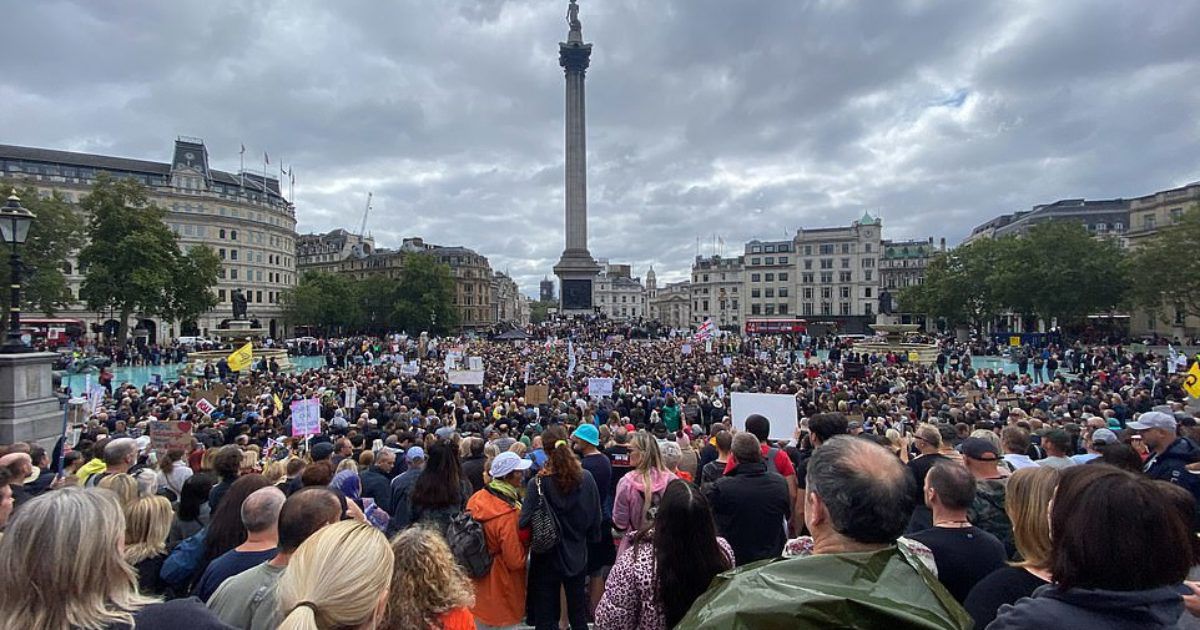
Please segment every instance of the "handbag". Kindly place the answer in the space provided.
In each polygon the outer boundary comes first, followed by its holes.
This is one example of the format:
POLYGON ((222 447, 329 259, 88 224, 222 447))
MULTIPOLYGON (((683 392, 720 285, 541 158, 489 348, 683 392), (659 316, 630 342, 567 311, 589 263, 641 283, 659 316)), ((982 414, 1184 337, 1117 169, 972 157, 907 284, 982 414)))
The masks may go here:
POLYGON ((548 503, 542 490, 542 478, 539 476, 535 478, 535 482, 539 498, 539 503, 531 518, 531 539, 530 548, 532 553, 546 553, 552 550, 558 545, 560 538, 559 524, 556 515, 548 503))

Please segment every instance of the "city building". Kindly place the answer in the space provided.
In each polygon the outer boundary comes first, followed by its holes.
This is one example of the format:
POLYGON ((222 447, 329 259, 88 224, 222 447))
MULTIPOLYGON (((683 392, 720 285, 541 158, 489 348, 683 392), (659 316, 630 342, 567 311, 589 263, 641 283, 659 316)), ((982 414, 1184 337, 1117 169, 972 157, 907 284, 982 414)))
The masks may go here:
POLYGON ((614 264, 605 259, 597 259, 601 271, 594 280, 594 303, 597 311, 612 319, 627 320, 641 318, 647 316, 647 295, 640 278, 633 278, 631 266, 627 264, 614 264))
POLYGON ((662 324, 670 329, 690 329, 692 320, 691 313, 691 289, 690 282, 685 280, 680 282, 668 283, 662 288, 655 287, 652 298, 648 301, 649 318, 662 324))
MULTIPOLYGON (((1178 223, 1185 212, 1200 205, 1200 182, 1193 182, 1181 187, 1157 192, 1130 200, 1130 223, 1126 235, 1128 246, 1132 248, 1139 247, 1164 228, 1178 223)), ((1130 332, 1135 335, 1157 334, 1179 339, 1200 336, 1200 319, 1187 316, 1182 312, 1168 305, 1156 314, 1140 309, 1131 313, 1130 332)))
POLYGON ((529 319, 522 319, 522 309, 521 302, 524 297, 520 293, 519 287, 511 277, 501 272, 495 272, 492 281, 492 300, 495 311, 494 322, 522 326, 527 323, 529 319))
POLYGON ((732 331, 740 331, 742 322, 741 309, 743 284, 744 256, 728 257, 714 255, 709 257, 696 257, 692 265, 691 280, 692 304, 691 319, 693 325, 699 325, 708 317, 718 327, 732 331))
POLYGON ((885 240, 881 242, 882 256, 879 260, 879 272, 881 284, 879 300, 879 311, 897 316, 900 323, 918 323, 923 318, 921 314, 903 311, 898 298, 901 291, 908 287, 920 285, 924 280, 926 268, 933 257, 946 251, 945 237, 936 245, 932 236, 927 240, 885 240))
POLYGON ((835 329, 844 333, 864 333, 875 320, 881 281, 878 262, 882 255, 881 220, 865 212, 861 218, 845 227, 800 229, 783 256, 791 271, 792 295, 779 297, 779 243, 775 243, 775 301, 777 305, 774 314, 767 309, 771 303, 766 291, 772 286, 765 265, 769 260, 767 247, 772 244, 751 242, 747 247, 747 271, 751 293, 751 311, 749 317, 779 315, 785 304, 789 306, 787 313, 807 320, 833 323, 835 329), (762 302, 758 304, 754 291, 757 286, 763 293, 762 302), (756 262, 760 253, 762 257, 762 268, 756 262))
POLYGON ((793 294, 796 279, 794 275, 796 259, 793 240, 773 241, 752 240, 745 245, 743 258, 744 264, 742 293, 744 297, 741 301, 745 310, 741 321, 751 318, 787 318, 796 316, 797 310, 793 294))
POLYGON ((393 278, 400 278, 406 256, 415 253, 427 254, 436 261, 449 267, 455 284, 454 306, 459 311, 459 327, 468 330, 477 330, 487 328, 497 323, 497 311, 493 304, 493 273, 486 257, 464 247, 445 247, 426 243, 420 238, 406 238, 399 249, 376 249, 372 254, 362 257, 351 257, 344 260, 338 265, 338 272, 357 279, 363 279, 374 274, 381 274, 393 278))
POLYGON ((554 281, 544 277, 539 286, 539 300, 543 302, 551 302, 555 300, 555 285, 554 281))
MULTIPOLYGON (((208 148, 200 138, 177 137, 168 163, 38 148, 0 145, 0 186, 33 186, 45 197, 56 191, 75 205, 88 194, 98 175, 105 172, 116 178, 130 178, 147 187, 149 201, 167 211, 166 223, 178 236, 181 249, 202 245, 209 247, 221 258, 220 278, 214 290, 219 303, 213 310, 190 322, 169 321, 139 312, 129 324, 135 338, 153 343, 184 335, 206 335, 232 317, 232 296, 235 289, 242 289, 248 299, 248 315, 276 338, 288 335, 279 295, 296 284, 296 223, 294 206, 283 196, 278 179, 247 171, 236 174, 210 168, 208 148)), ((83 303, 74 303, 59 313, 59 317, 83 320, 88 329, 114 334, 119 325, 111 313, 90 312, 83 303)), ((71 294, 77 298, 85 277, 73 256, 64 267, 71 294)))
POLYGON ((376 248, 372 237, 353 234, 343 229, 336 229, 325 234, 304 234, 297 237, 296 258, 297 268, 307 271, 336 272, 340 263, 352 257, 362 258, 373 253, 376 248))
POLYGON ((1038 205, 1027 211, 1022 211, 995 218, 975 228, 965 240, 964 244, 983 238, 997 238, 1010 235, 1023 235, 1034 225, 1047 221, 1070 220, 1081 222, 1091 234, 1123 239, 1130 225, 1131 202, 1125 199, 1092 200, 1078 199, 1067 199, 1048 204, 1038 205))

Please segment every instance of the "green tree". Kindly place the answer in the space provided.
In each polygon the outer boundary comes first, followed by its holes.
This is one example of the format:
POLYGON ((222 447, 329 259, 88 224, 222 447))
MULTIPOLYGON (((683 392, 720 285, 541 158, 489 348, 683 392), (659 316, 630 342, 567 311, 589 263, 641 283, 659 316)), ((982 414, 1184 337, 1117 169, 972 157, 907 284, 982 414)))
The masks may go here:
MULTIPOLYGON (((70 255, 84 245, 84 224, 83 216, 56 190, 48 198, 41 198, 35 188, 27 186, 16 193, 22 198, 22 205, 34 213, 37 217, 31 225, 27 241, 20 249, 21 261, 27 267, 22 292, 23 307, 39 311, 49 316, 72 302, 74 298, 69 289, 64 269, 70 255)), ((7 309, 0 318, 7 326, 7 309)), ((2 273, 9 273, 6 268, 2 273)))
POLYGON ((86 275, 80 294, 90 309, 98 311, 112 310, 118 313, 118 341, 126 344, 129 316, 136 312, 167 318, 194 313, 203 305, 215 303, 199 294, 210 292, 218 277, 206 254, 182 255, 175 235, 164 222, 166 211, 149 202, 146 187, 131 179, 115 179, 101 172, 88 195, 79 204, 87 214, 87 243, 78 256, 80 266, 86 275))
POLYGON ((194 321, 201 315, 215 308, 218 302, 211 288, 217 283, 221 265, 218 255, 208 246, 196 245, 177 257, 177 263, 172 271, 174 279, 169 297, 169 306, 162 314, 170 319, 183 322, 194 321))
POLYGON ((1176 311, 1185 316, 1200 317, 1200 259, 1196 255, 1200 250, 1200 203, 1189 208, 1176 224, 1162 227, 1131 253, 1127 262, 1130 286, 1130 303, 1145 309, 1165 323, 1172 323, 1176 311))
POLYGON ((398 299, 399 281, 382 275, 372 275, 355 283, 354 287, 359 310, 359 321, 354 323, 356 329, 372 334, 384 334, 388 332, 398 299))
POLYGON ((1116 309, 1126 296, 1128 288, 1124 252, 1116 241, 1106 238, 1094 238, 1081 224, 1071 221, 1048 221, 1032 227, 1026 235, 1012 243, 1013 248, 1009 253, 1013 268, 1002 291, 1005 305, 1016 312, 1035 314, 1047 323, 1057 320, 1059 327, 1079 323, 1089 315, 1116 309))
POLYGON ((556 303, 552 301, 539 301, 530 302, 530 319, 532 324, 539 324, 549 319, 549 309, 556 307, 556 303))
POLYGON ((436 335, 454 330, 459 324, 459 315, 454 303, 455 287, 450 268, 425 254, 411 254, 405 257, 396 293, 396 300, 393 317, 399 327, 413 334, 426 331, 436 335))
POLYGON ((925 277, 921 284, 903 289, 898 298, 903 311, 921 313, 945 320, 949 326, 969 325, 978 329, 996 317, 1004 308, 1000 288, 1009 281, 1004 277, 1014 272, 1007 253, 1013 238, 979 240, 939 255, 930 262, 926 269, 925 277))
POLYGON ((355 283, 335 274, 320 272, 308 272, 303 274, 295 287, 283 293, 281 297, 284 307, 284 317, 292 325, 315 326, 324 335, 349 331, 361 320, 360 291, 355 283))

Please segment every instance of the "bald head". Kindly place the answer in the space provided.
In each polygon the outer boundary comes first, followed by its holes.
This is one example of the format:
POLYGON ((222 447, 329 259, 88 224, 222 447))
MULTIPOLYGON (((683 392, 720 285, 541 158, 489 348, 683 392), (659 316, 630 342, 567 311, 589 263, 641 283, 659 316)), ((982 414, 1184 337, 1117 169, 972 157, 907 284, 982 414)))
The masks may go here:
POLYGON ((278 488, 274 486, 268 486, 255 491, 249 495, 242 505, 240 514, 244 526, 250 533, 264 532, 276 526, 278 522, 280 512, 286 499, 284 493, 278 488))
POLYGON ((887 449, 869 440, 847 436, 834 436, 814 451, 809 461, 807 477, 809 491, 818 495, 826 507, 834 530, 847 538, 864 544, 884 544, 894 542, 904 531, 914 506, 914 481, 898 458, 887 449))
POLYGON ((118 438, 108 442, 104 448, 103 457, 106 466, 110 468, 125 466, 129 466, 136 462, 138 450, 137 442, 132 438, 118 438))

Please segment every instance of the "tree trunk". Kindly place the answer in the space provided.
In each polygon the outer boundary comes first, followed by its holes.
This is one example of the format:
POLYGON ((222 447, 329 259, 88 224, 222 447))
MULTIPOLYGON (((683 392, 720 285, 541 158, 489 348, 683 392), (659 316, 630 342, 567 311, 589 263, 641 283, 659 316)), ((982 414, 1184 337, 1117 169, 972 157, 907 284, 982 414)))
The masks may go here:
POLYGON ((128 308, 123 308, 120 313, 119 318, 119 324, 117 332, 118 342, 119 346, 123 348, 127 347, 128 341, 128 320, 131 312, 128 308))

